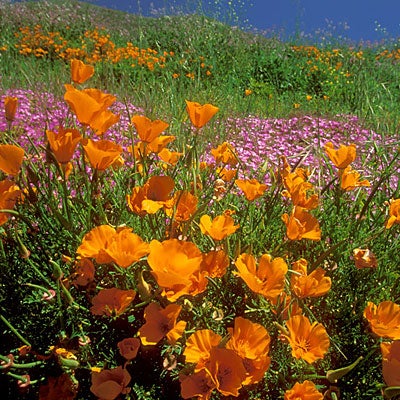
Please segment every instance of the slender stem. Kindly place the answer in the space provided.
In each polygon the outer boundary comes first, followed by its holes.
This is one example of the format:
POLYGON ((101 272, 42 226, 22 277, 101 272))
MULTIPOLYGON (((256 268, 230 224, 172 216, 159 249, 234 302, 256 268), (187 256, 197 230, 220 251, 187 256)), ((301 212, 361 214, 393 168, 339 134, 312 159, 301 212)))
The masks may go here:
POLYGON ((0 318, 4 323, 24 344, 30 347, 32 347, 31 346, 30 342, 21 335, 13 326, 4 316, 0 314, 0 318))

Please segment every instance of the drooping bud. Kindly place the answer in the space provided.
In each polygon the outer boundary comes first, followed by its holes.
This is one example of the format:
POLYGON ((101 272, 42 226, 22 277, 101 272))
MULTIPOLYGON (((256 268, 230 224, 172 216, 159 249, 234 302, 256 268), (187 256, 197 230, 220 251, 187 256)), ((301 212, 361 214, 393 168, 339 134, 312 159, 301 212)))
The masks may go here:
POLYGON ((356 361, 349 365, 340 369, 332 370, 327 371, 326 376, 326 377, 331 383, 335 383, 341 378, 349 372, 352 371, 363 358, 361 355, 356 361))

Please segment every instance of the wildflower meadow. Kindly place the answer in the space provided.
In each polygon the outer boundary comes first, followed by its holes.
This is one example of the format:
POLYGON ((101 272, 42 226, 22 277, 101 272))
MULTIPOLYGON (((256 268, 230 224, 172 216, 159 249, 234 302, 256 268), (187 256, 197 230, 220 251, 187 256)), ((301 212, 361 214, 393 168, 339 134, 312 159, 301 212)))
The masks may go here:
POLYGON ((0 391, 2 399, 79 400, 100 399, 162 400, 169 399, 329 400, 400 399, 400 70, 399 39, 387 39, 378 43, 354 43, 333 38, 317 44, 312 37, 282 41, 277 35, 236 28, 201 14, 146 18, 75 1, 8 2, 0 0, 0 391))

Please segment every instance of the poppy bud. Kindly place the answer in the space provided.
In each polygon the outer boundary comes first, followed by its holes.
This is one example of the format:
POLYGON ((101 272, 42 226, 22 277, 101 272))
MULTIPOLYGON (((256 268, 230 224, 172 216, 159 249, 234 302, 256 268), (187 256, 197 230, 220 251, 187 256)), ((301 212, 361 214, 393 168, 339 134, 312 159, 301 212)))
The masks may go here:
POLYGON ((6 97, 4 101, 5 113, 6 120, 10 123, 14 120, 18 105, 18 99, 15 97, 6 97))
POLYGON ((363 358, 361 355, 356 361, 349 365, 340 369, 332 370, 327 371, 326 377, 331 383, 335 383, 341 378, 356 367, 356 366, 363 358))

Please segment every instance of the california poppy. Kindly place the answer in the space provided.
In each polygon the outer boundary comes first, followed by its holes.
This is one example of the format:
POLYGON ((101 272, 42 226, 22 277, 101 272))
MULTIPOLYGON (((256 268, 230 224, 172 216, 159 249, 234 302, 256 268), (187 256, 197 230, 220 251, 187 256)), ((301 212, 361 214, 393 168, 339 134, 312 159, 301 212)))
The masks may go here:
POLYGON ((127 308, 132 302, 136 296, 136 292, 133 290, 123 290, 116 288, 112 288, 108 289, 103 289, 99 291, 97 295, 92 298, 92 302, 93 306, 89 310, 95 315, 118 316, 125 312, 127 308))
POLYGON ((387 338, 394 340, 400 340, 400 306, 392 301, 384 301, 376 305, 372 302, 368 302, 366 307, 364 310, 364 317, 368 320, 371 330, 380 337, 387 338))
POLYGON ((198 128, 202 128, 219 110, 219 108, 207 103, 207 104, 202 105, 196 102, 193 102, 186 100, 186 109, 189 115, 192 125, 198 128))
POLYGON ((181 306, 176 304, 170 304, 163 308, 157 303, 152 302, 146 307, 144 312, 144 316, 146 323, 142 325, 138 332, 141 340, 144 345, 156 345, 163 337, 167 338, 168 343, 174 345, 184 332, 186 325, 186 321, 181 321, 177 322, 177 319, 181 311, 181 306))
POLYGON ((234 321, 234 328, 228 328, 228 331, 230 337, 225 347, 234 351, 240 356, 243 361, 244 366, 246 370, 246 378, 242 383, 245 385, 255 383, 262 379, 263 376, 268 369, 271 361, 268 355, 270 343, 270 337, 267 331, 263 326, 242 317, 236 317, 234 321))
POLYGON ((7 121, 10 123, 15 119, 16 112, 18 107, 18 98, 9 96, 6 96, 4 100, 5 116, 7 121))
POLYGON ((218 216, 211 220, 211 217, 207 215, 203 215, 200 219, 199 225, 202 233, 211 236, 215 240, 219 241, 236 232, 240 225, 234 225, 234 221, 232 217, 228 215, 223 214, 218 216))
POLYGON ((226 142, 224 142, 216 148, 211 149, 211 154, 212 154, 214 158, 216 163, 220 163, 224 165, 229 165, 234 167, 238 162, 238 158, 234 149, 232 145, 226 142))
POLYGON ((284 396, 284 400, 323 400, 324 397, 323 394, 318 391, 314 383, 310 381, 306 380, 301 383, 297 382, 293 387, 285 392, 284 396))
POLYGON ((378 265, 377 259, 375 255, 371 250, 367 249, 365 249, 357 248, 353 250, 353 256, 356 268, 358 269, 369 268, 376 268, 378 265))
POLYGON ((187 221, 193 216, 197 209, 198 199, 197 197, 188 191, 176 191, 172 199, 171 204, 166 210, 168 216, 173 216, 174 220, 180 223, 187 221))
POLYGON ((100 372, 96 372, 92 371, 91 380, 92 384, 90 388, 91 392, 100 399, 105 400, 113 400, 117 398, 120 394, 126 394, 130 392, 128 385, 131 379, 129 372, 121 366, 116 367, 118 368, 108 369, 103 370, 100 372))
MULTIPOLYGON (((18 186, 13 182, 9 180, 2 180, 0 183, 0 210, 9 210, 13 209, 16 202, 20 196, 22 192, 18 186)), ((9 219, 9 214, 1 212, 0 215, 0 226, 4 224, 9 219)))
POLYGON ((360 175, 357 171, 353 170, 351 166, 350 165, 340 171, 341 187, 343 190, 348 191, 355 189, 355 188, 364 186, 369 187, 371 183, 367 180, 360 180, 360 175))
POLYGON ((386 222, 385 225, 386 229, 392 228, 391 227, 395 224, 400 224, 400 197, 399 199, 395 199, 395 200, 391 199, 389 203, 389 217, 386 222))
POLYGON ((342 144, 340 146, 338 149, 335 149, 333 143, 327 142, 324 147, 325 152, 329 158, 338 169, 344 169, 355 160, 356 156, 356 144, 351 144, 347 146, 342 144))
POLYGON ((92 261, 88 258, 80 258, 76 260, 74 267, 74 271, 70 278, 70 279, 74 285, 82 286, 86 286, 94 281, 95 273, 95 267, 92 261))
POLYGON ((77 59, 72 59, 71 62, 71 78, 73 82, 80 84, 84 83, 84 82, 94 75, 94 67, 90 65, 88 65, 77 59))
POLYGON ((117 144, 107 140, 99 140, 95 141, 90 139, 84 139, 82 143, 85 153, 87 156, 92 167, 93 168, 98 170, 103 171, 109 167, 118 160, 122 152, 122 147, 117 144))
POLYGON ((304 259, 300 259, 292 264, 292 268, 294 272, 291 277, 290 284, 291 290, 298 298, 315 297, 319 297, 324 295, 331 289, 331 278, 325 276, 325 271, 320 267, 318 267, 309 274, 307 272, 307 268, 308 262, 304 259))
POLYGON ((206 289, 196 285, 196 276, 199 276, 202 260, 202 253, 194 243, 172 239, 161 242, 153 239, 150 243, 150 252, 148 256, 147 261, 151 268, 151 272, 160 287, 163 289, 162 294, 166 296, 169 301, 174 302, 180 297, 187 294, 195 295, 206 289))
POLYGON ((298 206, 294 206, 292 211, 290 215, 285 213, 281 217, 287 228, 286 232, 287 236, 290 240, 303 240, 301 239, 320 240, 321 238, 321 231, 319 225, 318 220, 309 213, 305 208, 298 206))
POLYGON ((167 166, 175 166, 178 162, 183 153, 181 152, 170 151, 169 149, 165 148, 163 148, 158 154, 159 159, 165 163, 163 166, 164 168, 166 163, 167 166))
POLYGON ((6 174, 15 176, 19 173, 22 163, 24 155, 24 150, 18 146, 6 144, 0 144, 0 170, 6 173, 6 174))
POLYGON ((261 256, 257 265, 256 260, 253 255, 244 253, 239 256, 235 262, 238 272, 235 274, 241 277, 252 291, 261 295, 270 300, 276 299, 284 289, 285 277, 288 270, 288 267, 285 261, 280 257, 273 259, 268 253, 261 256))
POLYGON ((314 186, 309 182, 305 180, 305 176, 301 173, 304 171, 298 168, 293 173, 289 173, 283 178, 283 182, 286 189, 282 191, 282 195, 291 199, 294 206, 299 206, 309 210, 313 209, 317 207, 319 202, 318 194, 314 193, 314 186))
POLYGON ((155 139, 165 130, 169 127, 169 124, 161 120, 151 120, 144 116, 137 115, 132 117, 131 121, 135 127, 141 141, 146 143, 150 143, 155 139))
POLYGON ((382 372, 385 382, 387 386, 400 386, 400 340, 396 340, 391 342, 383 342, 380 344, 382 356, 382 372))
POLYGON ((120 353, 125 359, 129 361, 135 358, 137 355, 141 343, 139 338, 131 337, 133 338, 126 338, 118 342, 117 345, 118 348, 120 353))
POLYGON ((206 275, 212 278, 218 277, 222 277, 226 272, 230 262, 228 255, 224 251, 220 249, 221 250, 212 250, 207 253, 203 254, 203 257, 201 265, 201 271, 205 271, 206 275))
POLYGON ((195 397, 200 400, 209 400, 211 396, 213 390, 216 386, 212 380, 208 372, 204 368, 190 375, 180 374, 179 378, 181 386, 181 397, 184 399, 191 399, 195 397))
POLYGON ((52 131, 46 130, 46 135, 51 149, 56 159, 60 164, 64 164, 68 163, 71 159, 73 155, 77 145, 81 141, 82 137, 77 129, 64 129, 61 127, 59 127, 58 134, 52 131))
POLYGON ((288 341, 292 349, 292 356, 298 359, 302 359, 311 364, 317 360, 322 359, 328 350, 330 343, 329 337, 323 325, 315 321, 311 324, 308 318, 302 315, 295 315, 286 320, 286 325, 289 335, 284 335, 288 341))
POLYGON ((255 179, 237 179, 236 178, 235 183, 243 192, 245 196, 248 201, 252 201, 262 196, 265 192, 267 188, 267 184, 262 184, 258 181, 255 179))

